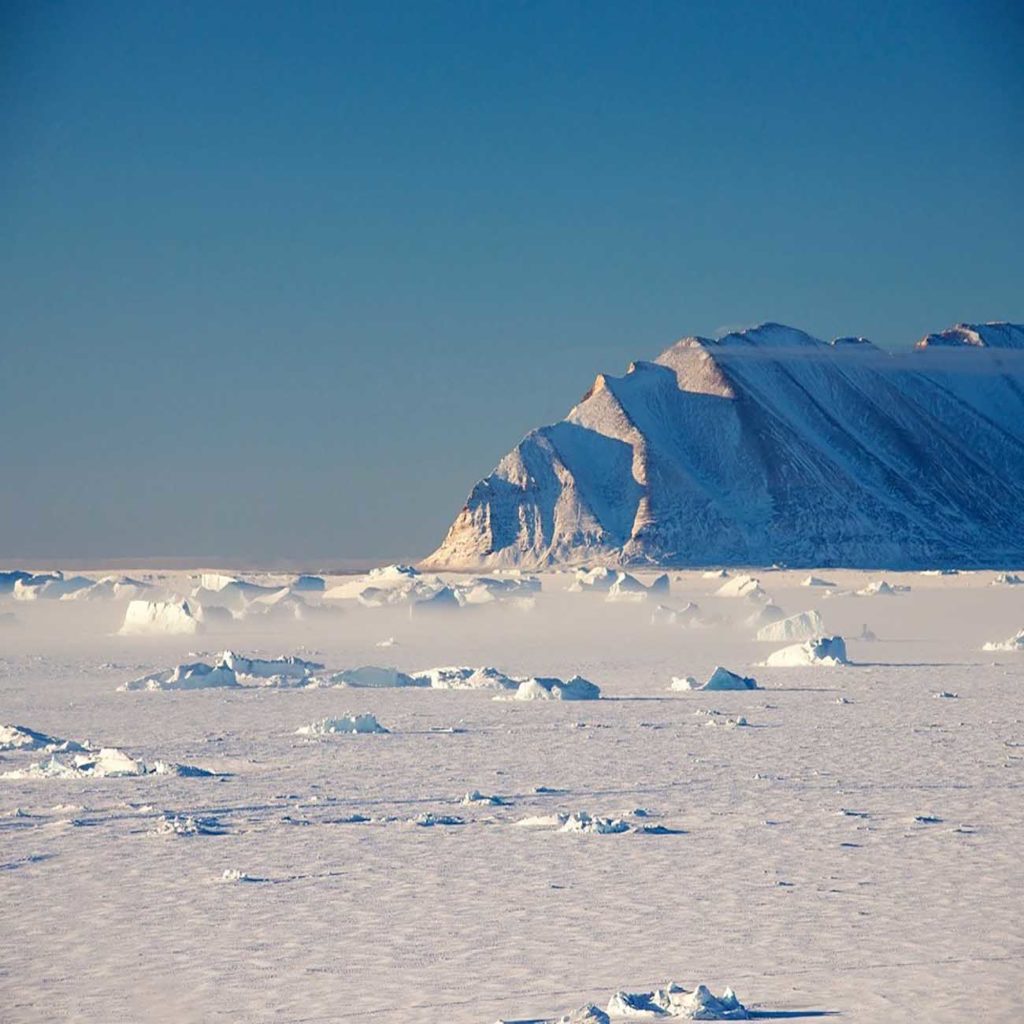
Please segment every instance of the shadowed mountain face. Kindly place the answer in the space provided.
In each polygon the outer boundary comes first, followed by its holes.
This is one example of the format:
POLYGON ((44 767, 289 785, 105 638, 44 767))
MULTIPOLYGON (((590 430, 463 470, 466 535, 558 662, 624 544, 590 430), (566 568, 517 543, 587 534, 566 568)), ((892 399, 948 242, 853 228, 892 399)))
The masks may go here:
POLYGON ((623 377, 598 376, 592 388, 562 422, 532 431, 475 487, 441 545, 425 563, 433 568, 536 567, 587 562, 674 565, 786 563, 793 566, 906 567, 1024 564, 1024 326, 1005 324, 961 325, 923 339, 911 351, 890 355, 862 339, 842 338, 828 344, 790 327, 768 324, 719 339, 685 338, 651 361, 634 363, 623 377))

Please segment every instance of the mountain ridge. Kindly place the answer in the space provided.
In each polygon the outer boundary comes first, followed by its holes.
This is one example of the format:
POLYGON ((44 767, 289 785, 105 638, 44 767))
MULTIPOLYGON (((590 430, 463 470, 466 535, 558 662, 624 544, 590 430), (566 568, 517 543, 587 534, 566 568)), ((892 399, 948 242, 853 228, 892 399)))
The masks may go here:
POLYGON ((789 564, 795 566, 903 567, 1024 563, 1024 326, 997 322, 958 325, 924 337, 911 349, 890 354, 864 339, 839 338, 827 343, 797 329, 770 322, 716 339, 685 336, 652 360, 632 362, 623 377, 602 373, 562 421, 529 432, 473 490, 440 547, 422 563, 432 569, 535 568, 591 562, 621 565, 789 564))

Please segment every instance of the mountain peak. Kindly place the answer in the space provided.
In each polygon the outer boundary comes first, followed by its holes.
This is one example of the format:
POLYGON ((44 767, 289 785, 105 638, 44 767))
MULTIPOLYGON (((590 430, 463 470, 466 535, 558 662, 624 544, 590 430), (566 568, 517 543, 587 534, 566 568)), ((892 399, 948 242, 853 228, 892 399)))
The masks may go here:
MULTIPOLYGON (((638 360, 620 377, 602 373, 564 421, 531 432, 472 493, 439 549, 426 561, 432 568, 528 567, 587 562, 678 565, 786 563, 807 566, 914 566, 1024 562, 1024 360, 911 359, 882 352, 863 338, 842 337, 828 344, 795 328, 768 322, 714 339, 692 336, 680 339, 651 362, 638 360)), ((915 350, 1024 349, 1024 328, 1008 323, 961 324, 921 339, 915 350)))

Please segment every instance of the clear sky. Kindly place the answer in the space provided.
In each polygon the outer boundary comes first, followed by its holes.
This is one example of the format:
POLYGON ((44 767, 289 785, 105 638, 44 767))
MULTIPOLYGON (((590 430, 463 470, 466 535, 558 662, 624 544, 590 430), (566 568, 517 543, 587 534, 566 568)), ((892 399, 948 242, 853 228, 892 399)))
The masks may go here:
POLYGON ((474 483, 532 427, 561 418, 601 370, 620 374, 632 358, 651 358, 679 336, 776 319, 825 337, 858 333, 895 347, 959 320, 1024 319, 1024 6, 1016 0, 933 2, 481 2, 9 2, 0 5, 0 395, 5 420, 0 455, 0 557, 215 555, 256 559, 423 555, 437 543, 474 483))

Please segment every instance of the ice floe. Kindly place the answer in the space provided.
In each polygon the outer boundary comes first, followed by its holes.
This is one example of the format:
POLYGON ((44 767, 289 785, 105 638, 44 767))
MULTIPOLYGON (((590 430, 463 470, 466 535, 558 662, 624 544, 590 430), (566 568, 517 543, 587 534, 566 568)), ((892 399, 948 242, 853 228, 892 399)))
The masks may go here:
POLYGON ((705 691, 750 690, 759 688, 755 679, 739 675, 728 670, 721 666, 717 666, 705 683, 701 684, 693 677, 673 677, 670 687, 671 690, 688 691, 692 690, 705 691))
POLYGON ((789 640, 807 640, 822 635, 824 631, 824 625, 820 614, 816 611, 811 610, 792 615, 761 627, 757 632, 756 639, 760 641, 782 642, 789 640))
POLYGON ((203 623, 188 602, 184 600, 156 601, 132 600, 127 607, 124 620, 119 632, 123 636, 158 635, 186 635, 198 633, 203 629, 203 623))
POLYGON ((382 734, 390 731, 381 725, 373 714, 366 713, 339 717, 327 717, 297 729, 295 735, 310 736, 320 736, 344 733, 353 734, 382 734))
POLYGON ((845 642, 841 636, 815 638, 802 643, 790 645, 770 654, 764 663, 765 667, 809 667, 813 666, 832 667, 848 664, 845 642))

